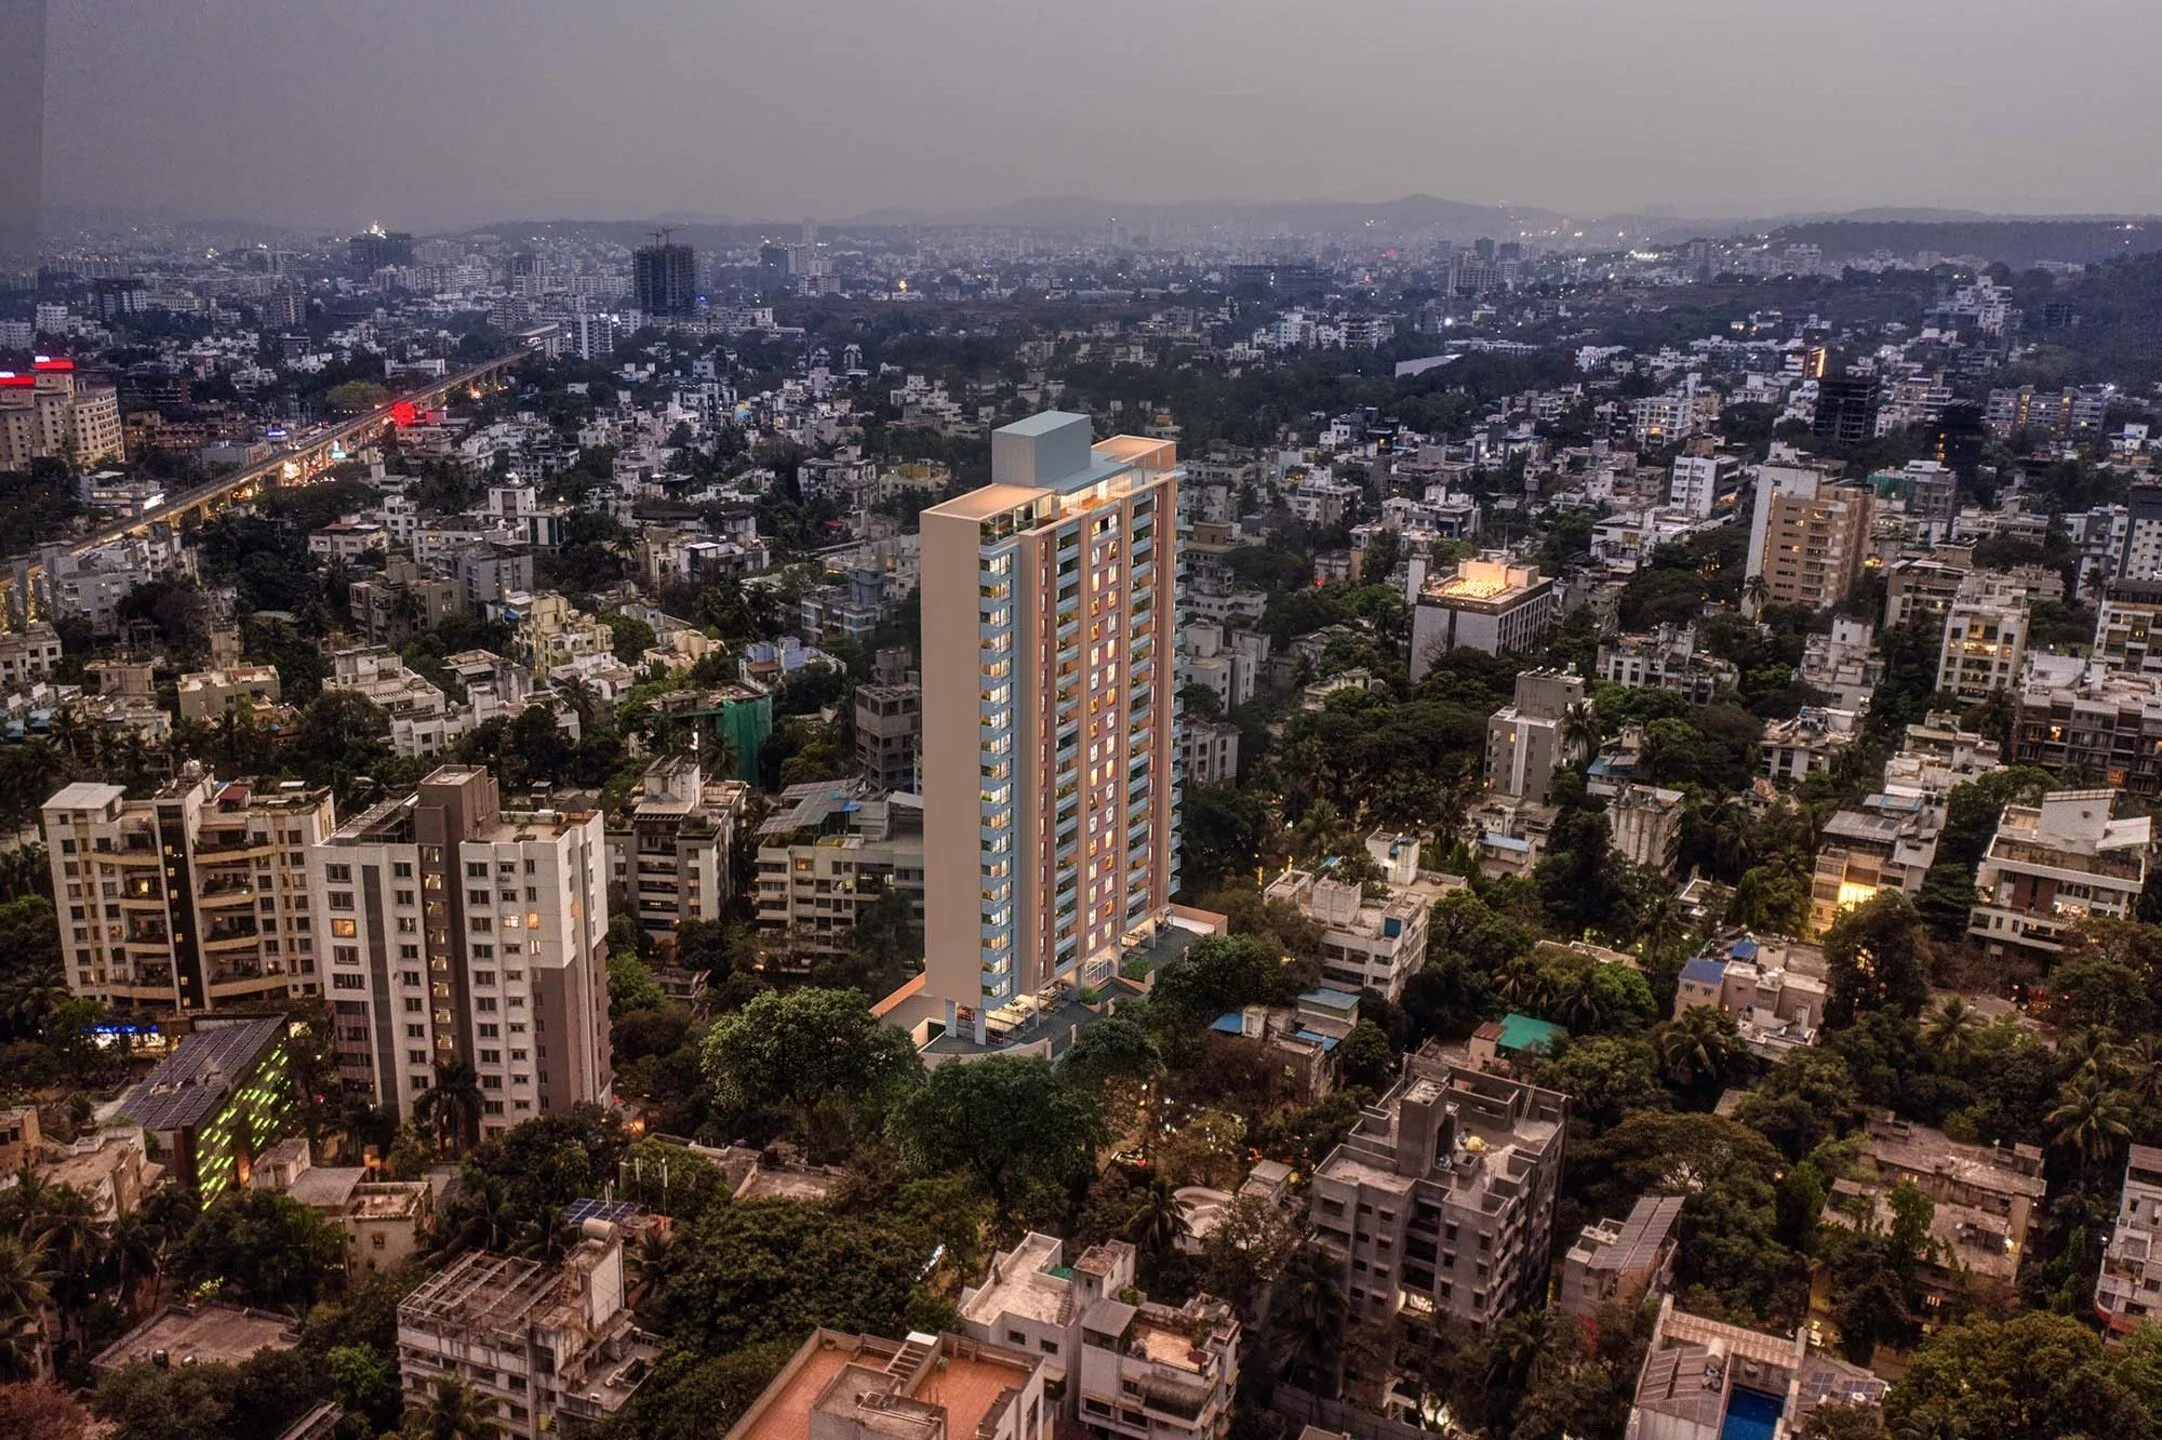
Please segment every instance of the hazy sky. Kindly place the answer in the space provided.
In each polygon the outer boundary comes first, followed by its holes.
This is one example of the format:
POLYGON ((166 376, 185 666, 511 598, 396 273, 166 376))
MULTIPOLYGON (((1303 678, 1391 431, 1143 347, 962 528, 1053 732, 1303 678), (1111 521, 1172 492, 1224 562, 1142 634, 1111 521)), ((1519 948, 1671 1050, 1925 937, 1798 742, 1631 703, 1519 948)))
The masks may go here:
POLYGON ((2162 119, 2152 67, 2162 48, 2162 0, 1086 0, 1053 5, 1034 0, 51 0, 47 190, 53 199, 350 229, 373 220, 416 231, 511 217, 639 218, 668 211, 780 220, 893 206, 958 207, 1052 194, 1143 201, 1219 198, 1383 199, 1416 192, 1585 213, 1661 204, 1718 215, 1887 204, 2027 211, 2162 211, 2162 119))

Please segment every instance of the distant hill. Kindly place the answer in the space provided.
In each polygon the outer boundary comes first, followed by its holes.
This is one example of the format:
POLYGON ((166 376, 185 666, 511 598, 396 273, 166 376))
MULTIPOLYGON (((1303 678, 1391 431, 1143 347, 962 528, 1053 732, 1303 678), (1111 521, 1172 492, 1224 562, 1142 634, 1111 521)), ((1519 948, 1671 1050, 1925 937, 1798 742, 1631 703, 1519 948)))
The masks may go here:
POLYGON ((1773 232, 1780 241, 1819 245, 1827 261, 1855 260, 1883 250, 1905 258, 1925 249, 1947 255, 1977 255, 2021 270, 2043 260, 2085 264, 2162 250, 2162 220, 2152 217, 2048 219, 1968 219, 1918 222, 1845 218, 1780 226, 1773 232))
POLYGON ((1553 212, 1531 208, 1477 204, 1421 195, 1376 202, 1316 200, 1270 201, 1197 201, 1172 204, 1148 204, 1107 201, 1090 197, 1035 197, 989 208, 947 211, 888 209, 867 212, 838 223, 849 226, 996 226, 1068 231, 1105 229, 1114 218, 1136 232, 1163 225, 1185 230, 1219 227, 1260 235, 1273 231, 1302 235, 1345 235, 1355 232, 1469 240, 1482 236, 1507 240, 1522 230, 1553 226, 1563 218, 1553 212))

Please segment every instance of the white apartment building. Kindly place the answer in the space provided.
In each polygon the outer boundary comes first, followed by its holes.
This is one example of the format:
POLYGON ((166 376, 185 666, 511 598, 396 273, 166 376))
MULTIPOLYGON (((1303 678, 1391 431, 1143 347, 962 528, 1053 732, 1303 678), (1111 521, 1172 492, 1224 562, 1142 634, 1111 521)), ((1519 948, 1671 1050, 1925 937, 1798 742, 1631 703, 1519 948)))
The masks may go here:
POLYGON ((60 663, 63 647, 52 624, 38 620, 13 633, 0 633, 0 694, 11 693, 54 675, 60 663))
POLYGON ((1199 1294, 1180 1307, 1107 1297, 1096 1300, 1082 1315, 1078 1383, 1080 1424, 1097 1440, 1224 1440, 1229 1431, 1238 1375, 1239 1322, 1232 1306, 1199 1294))
POLYGON ((1709 519, 1723 502, 1731 502, 1740 484, 1740 464, 1737 457, 1723 455, 1685 456, 1674 459, 1670 472, 1668 502, 1670 506, 1698 519, 1709 519))
POLYGON ((42 806, 42 828, 51 868, 65 974, 71 992, 135 1014, 195 1013, 264 1005, 319 991, 320 933, 307 879, 308 850, 334 826, 330 791, 277 780, 219 782, 192 765, 146 800, 127 800, 122 786, 78 781, 56 792, 42 806))
POLYGON ((1633 783, 1624 786, 1610 801, 1607 810, 1611 843, 1616 852, 1636 864, 1671 876, 1677 859, 1685 797, 1682 792, 1633 783))
POLYGON ((2024 951, 2045 959, 2061 950, 2065 930, 2087 916, 2126 918, 2132 914, 2145 884, 2153 826, 2148 816, 2113 820, 2110 812, 2118 792, 2111 789, 2053 791, 2034 806, 2008 805, 1977 871, 1979 901, 1970 914, 1969 933, 1995 955, 2024 951))
POLYGON ((1218 786, 1235 784, 1237 780, 1240 734, 1238 727, 1230 722, 1189 720, 1182 726, 1181 743, 1185 758, 1185 776, 1187 783, 1197 786, 1208 785, 1218 786))
POLYGON ((2000 690, 2009 693, 2019 689, 2029 623, 2029 590, 2015 578, 1982 570, 1968 576, 1947 611, 1937 682, 1938 690, 1951 692, 1968 701, 1979 701, 2000 690))
POLYGON ((584 1102, 606 1103, 612 1094, 606 988, 607 864, 601 818, 596 812, 503 812, 494 779, 483 769, 447 765, 430 774, 413 794, 379 803, 336 831, 311 851, 310 874, 328 936, 328 990, 341 1077, 380 1106, 406 1116, 441 1064, 464 1061, 480 1076, 483 1135, 584 1102))
POLYGON ((2162 1316, 2162 1149, 2132 1144, 2129 1153, 2117 1219, 2108 1236, 2094 1298, 2095 1312, 2114 1334, 2125 1334, 2162 1316))
POLYGON ((757 830, 756 881, 757 922, 761 934, 786 949, 787 960, 798 967, 848 953, 859 914, 890 888, 907 895, 919 920, 924 917, 925 887, 924 806, 920 797, 904 794, 877 795, 847 781, 815 781, 787 788, 777 799, 777 809, 757 830))

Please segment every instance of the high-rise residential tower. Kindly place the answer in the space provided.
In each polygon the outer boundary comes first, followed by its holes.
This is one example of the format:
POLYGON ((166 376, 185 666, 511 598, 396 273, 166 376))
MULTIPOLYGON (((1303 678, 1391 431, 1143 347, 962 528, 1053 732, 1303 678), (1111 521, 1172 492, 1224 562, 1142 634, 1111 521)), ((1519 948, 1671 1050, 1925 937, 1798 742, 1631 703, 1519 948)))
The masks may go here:
POLYGON ((1178 876, 1177 636, 1181 567, 1176 456, 1171 442, 1124 435, 1093 444, 1089 417, 1049 411, 993 432, 992 484, 922 513, 925 854, 927 930, 925 994, 943 1003, 946 1034, 970 1033, 977 1044, 1026 1017, 1025 1000, 1063 983, 1097 985, 1112 976, 1124 949, 1165 925, 1178 876))

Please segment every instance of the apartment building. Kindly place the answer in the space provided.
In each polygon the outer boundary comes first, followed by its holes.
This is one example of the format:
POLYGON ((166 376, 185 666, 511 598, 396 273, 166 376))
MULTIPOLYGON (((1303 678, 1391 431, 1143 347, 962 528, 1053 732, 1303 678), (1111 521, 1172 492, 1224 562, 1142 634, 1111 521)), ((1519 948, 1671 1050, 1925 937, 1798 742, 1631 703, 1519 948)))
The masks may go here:
POLYGON ((147 800, 128 800, 121 786, 86 781, 69 784, 44 802, 41 818, 52 878, 67 980, 72 993, 106 1003, 117 1012, 164 1014, 260 1006, 318 992, 320 955, 307 878, 308 849, 334 825, 331 792, 294 781, 217 781, 192 763, 147 800))
POLYGON ((771 943, 786 950, 774 960, 803 969, 818 959, 839 957, 849 952, 860 911, 872 905, 890 887, 908 896, 919 921, 925 918, 926 884, 925 807, 920 796, 883 795, 855 781, 813 781, 784 789, 773 813, 759 826, 756 871, 757 928, 771 943))
POLYGON ((993 1345, 956 1335, 913 1334, 901 1341, 819 1329, 813 1332, 722 1440, 1049 1440, 1056 1403, 1047 1398, 1044 1356, 1004 1345, 993 1345))
POLYGON ((2145 1324, 2153 1324, 2162 1312, 2162 1149, 2132 1144, 2129 1151, 2116 1222, 2108 1235, 2094 1297, 2095 1312, 2113 1334, 2125 1334, 2145 1324))
POLYGON ((1238 1375, 1239 1320, 1229 1304, 1198 1294, 1179 1307, 1111 1296, 1098 1299, 1082 1314, 1077 1386, 1079 1423, 1097 1440, 1224 1440, 1229 1432, 1238 1375))
POLYGON ((717 919, 734 890, 733 866, 737 831, 748 803, 750 787, 738 779, 707 779, 696 757, 660 758, 647 767, 637 799, 606 826, 610 882, 621 888, 623 903, 645 933, 659 944, 673 945, 677 929, 686 922, 717 919))
POLYGON ((2018 687, 2023 668, 2030 619, 2027 606, 2032 593, 2014 577, 1985 570, 1968 575, 1947 610, 1936 689, 1955 694, 1965 701, 1978 702, 1999 691, 2010 692, 2018 687))
POLYGON ((1239 771, 1239 750, 1241 733, 1237 725, 1224 721, 1189 720, 1182 725, 1181 732, 1185 778, 1189 784, 1223 786, 1236 784, 1239 771))
POLYGON ((1226 714, 1253 699, 1267 661, 1268 637, 1247 630, 1227 633, 1222 625, 1212 621, 1199 621, 1185 626, 1181 634, 1186 683, 1205 687, 1216 696, 1219 712, 1226 714))
POLYGON ((1589 1321, 1603 1304, 1632 1304, 1651 1293, 1665 1294, 1671 1285, 1678 1246, 1673 1234, 1685 1197, 1647 1195, 1638 1199, 1625 1220, 1604 1219, 1586 1226, 1565 1257, 1556 1305, 1565 1312, 1589 1321))
POLYGON ((446 765, 428 775, 414 792, 378 803, 340 828, 312 850, 309 874, 329 933, 329 997, 341 1078, 378 1105, 406 1117, 441 1065, 460 1061, 474 1067, 483 1097, 483 1135, 584 1102, 608 1103, 612 1093, 606 987, 607 861, 601 818, 596 812, 504 811, 494 779, 485 769, 446 765))
POLYGON ((1760 743, 1767 775, 1774 779, 1788 778, 1798 782, 1814 772, 1829 771, 1837 756, 1860 739, 1859 717, 1854 711, 1804 705, 1794 716, 1768 723, 1760 743))
POLYGON ((1555 774, 1584 758, 1585 738, 1573 733, 1572 716, 1578 706, 1588 707, 1583 678, 1560 671, 1528 670, 1517 675, 1513 701, 1488 719, 1484 776, 1490 790, 1535 804, 1545 804, 1555 774))
POLYGON ((1736 455, 1678 455, 1670 469, 1668 505, 1698 519, 1709 519, 1723 503, 1731 505, 1740 481, 1740 459, 1736 455))
POLYGON ((857 764, 862 773, 882 790, 914 793, 918 788, 924 717, 923 690, 918 682, 859 685, 854 692, 854 727, 857 764))
POLYGON ((2111 670, 2144 676, 2162 675, 2162 580, 2115 580, 2107 583, 2099 607, 2093 655, 2111 670))
POLYGON ((982 1284, 964 1289, 959 1308, 963 1332, 973 1339, 1040 1356, 1046 1404, 1105 1440, 1223 1440, 1238 1379, 1239 1321, 1229 1307, 1203 1294, 1180 1308, 1151 1303, 1136 1292, 1135 1247, 1118 1239, 1091 1247, 1066 1264, 1060 1239, 1031 1232, 1012 1250, 995 1254, 982 1284))
POLYGON ((27 470, 34 459, 64 459, 83 469, 124 460, 124 438, 117 393, 111 386, 91 384, 78 378, 73 360, 35 356, 31 373, 0 371, 0 472, 27 470))
POLYGON ((1320 955, 1323 981, 1354 993, 1370 987, 1395 1002, 1408 979, 1425 965, 1431 906, 1446 891, 1439 876, 1423 877, 1416 870, 1416 853, 1408 883, 1383 880, 1384 896, 1369 899, 1361 882, 1337 880, 1294 868, 1282 872, 1264 891, 1265 901, 1291 904, 1305 918, 1321 927, 1320 955))
POLYGON ((504 1440, 535 1440, 619 1413, 649 1372, 659 1344, 638 1330, 627 1304, 622 1240, 611 1223, 594 1220, 559 1265, 479 1251, 468 1252, 399 1301, 397 1339, 401 1382, 408 1404, 421 1404, 438 1379, 457 1379, 477 1394, 504 1440))
POLYGON ((1887 629, 1918 619, 1940 623, 1972 571, 1971 549, 1947 548, 1920 555, 1906 555, 1893 561, 1886 569, 1887 598, 1884 624, 1887 629))
MULTIPOLYGON (((2013 1290, 2032 1222, 2046 1195, 2042 1151, 2034 1145, 1993 1146, 1954 1141, 1939 1131, 1883 1114, 1870 1120, 1852 1173, 1835 1180, 1821 1219, 1826 1223, 1853 1227, 1858 1214, 1879 1234, 1890 1230, 1895 1219, 1889 1195, 1901 1185, 1913 1185, 1934 1203, 1929 1236, 1935 1243, 1916 1268, 1927 1317, 1976 1287, 2008 1294, 2013 1290)), ((1816 1278, 1816 1309, 1829 1310, 1828 1276, 1821 1268, 1816 1278)))
POLYGON ((1406 1058, 1404 1076, 1328 1157, 1312 1178, 1310 1216, 1319 1244, 1342 1261, 1353 1315, 1375 1321, 1397 1313, 1418 1321, 1440 1315, 1478 1328, 1545 1299, 1553 1212, 1562 1163, 1569 1101, 1565 1095, 1456 1064, 1431 1046, 1406 1058))
POLYGON ((928 935, 925 995, 943 1007, 945 1033, 984 1042, 995 1020, 1022 1019, 1025 997, 1109 979, 1128 944, 1143 942, 1170 924, 1170 896, 1178 884, 1178 629, 1183 577, 1176 450, 1170 442, 1125 435, 1093 444, 1087 416, 1049 412, 993 432, 993 484, 922 512, 928 935))
POLYGON ((237 665, 181 675, 177 684, 178 718, 187 723, 222 723, 240 709, 254 710, 257 706, 277 704, 281 695, 280 678, 274 665, 237 665))
POLYGON ((2072 784, 2102 784, 2148 798, 2162 794, 2162 677, 2112 671, 2103 659, 2037 654, 2029 656, 2018 692, 2009 763, 2038 766, 2072 784))
POLYGON ((1823 693, 1835 707, 1850 710, 1866 710, 1884 673, 1884 661, 1875 643, 1875 626, 1866 620, 1842 616, 1834 618, 1829 633, 1807 635, 1797 676, 1803 684, 1823 693))
POLYGON ((1607 812, 1610 840, 1614 851, 1635 864, 1672 876, 1678 855, 1685 799, 1683 792, 1632 783, 1623 786, 1609 802, 1607 812))
POLYGON ((1834 469, 1797 462, 1761 464, 1758 469, 1745 576, 1764 578, 1767 602, 1824 608, 1840 602, 1859 579, 1867 555, 1873 504, 1868 488, 1839 481, 1834 469))
POLYGON ((1627 688, 1656 688, 1680 694, 1694 704, 1708 704, 1720 690, 1739 687, 1739 667, 1698 650, 1696 626, 1661 625, 1655 632, 1617 636, 1602 641, 1597 650, 1595 675, 1599 680, 1627 688))
POLYGON ((443 688, 405 666, 397 652, 382 644, 337 650, 333 655, 333 673, 322 682, 324 691, 358 693, 384 711, 389 720, 391 748, 399 754, 417 758, 441 755, 470 728, 470 712, 451 706, 443 688))
POLYGON ((2066 930, 2086 917, 2128 918, 2133 912, 2145 884, 2153 828, 2149 816, 2113 820, 2110 813, 2118 792, 2108 789, 2052 791, 2033 806, 2007 805, 1977 871, 1978 899, 1970 915, 1968 934, 1985 945, 1992 956, 2021 953, 2046 961, 2061 949, 2066 930))
POLYGON ((1838 811, 1823 827, 1812 878, 1811 933, 1822 936, 1843 912, 1865 903, 1884 890, 1898 890, 1915 897, 1934 858, 1944 819, 1943 809, 1918 795, 1879 793, 1869 796, 1859 809, 1838 811))
POLYGON ((12 633, 0 633, 0 694, 11 693, 53 676, 59 669, 63 648, 55 628, 49 622, 35 621, 12 633))
POLYGON ((1504 553, 1493 552, 1459 562, 1454 575, 1416 580, 1411 653, 1411 679, 1415 685, 1431 670, 1436 656, 1459 646, 1497 655, 1528 650, 1542 643, 1560 621, 1561 596, 1552 579, 1542 575, 1536 566, 1512 562, 1504 553))

